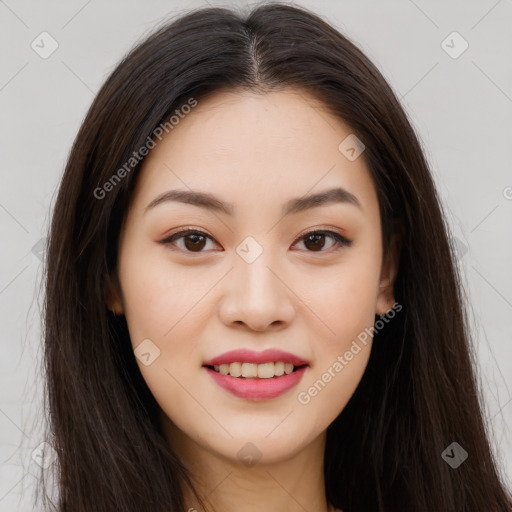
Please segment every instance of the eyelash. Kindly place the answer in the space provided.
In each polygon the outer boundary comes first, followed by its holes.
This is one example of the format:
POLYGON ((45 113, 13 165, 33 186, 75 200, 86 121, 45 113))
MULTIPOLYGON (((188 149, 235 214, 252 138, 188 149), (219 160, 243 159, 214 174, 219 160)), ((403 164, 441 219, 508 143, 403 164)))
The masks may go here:
MULTIPOLYGON (((339 250, 345 247, 350 247, 353 241, 348 239, 336 232, 328 230, 312 230, 301 235, 297 241, 301 241, 314 234, 321 234, 330 236, 336 243, 333 247, 339 250)), ((196 229, 186 228, 175 233, 161 241, 162 244, 167 245, 171 245, 175 240, 186 237, 187 235, 196 234, 202 236, 214 241, 214 239, 206 233, 196 229)), ((207 251, 189 251, 185 249, 178 249, 190 254, 201 254, 207 251)), ((317 253, 328 252, 329 250, 311 251, 306 252, 317 253)))

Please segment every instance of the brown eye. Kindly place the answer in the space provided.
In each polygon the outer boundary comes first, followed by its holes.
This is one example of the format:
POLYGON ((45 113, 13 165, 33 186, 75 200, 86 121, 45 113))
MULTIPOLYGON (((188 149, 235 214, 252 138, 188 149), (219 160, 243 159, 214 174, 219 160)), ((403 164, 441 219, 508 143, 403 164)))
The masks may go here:
POLYGON ((189 250, 194 251, 198 250, 199 251, 203 249, 206 242, 206 238, 204 236, 196 234, 189 234, 184 237, 184 243, 185 247, 189 250))
POLYGON ((305 239, 305 246, 309 249, 313 250, 314 251, 320 250, 324 247, 325 243, 325 234, 309 234, 305 239))
POLYGON ((311 252, 328 252, 324 249, 326 242, 326 238, 329 238, 335 242, 326 248, 337 246, 341 247, 346 246, 351 246, 352 241, 333 231, 312 231, 302 236, 300 240, 304 243, 305 247, 311 252))
POLYGON ((162 241, 163 244, 167 244, 178 245, 174 243, 179 240, 183 239, 183 246, 179 248, 187 252, 193 252, 198 253, 203 252, 208 240, 214 240, 205 233, 200 231, 187 229, 189 230, 183 230, 174 234, 162 241))

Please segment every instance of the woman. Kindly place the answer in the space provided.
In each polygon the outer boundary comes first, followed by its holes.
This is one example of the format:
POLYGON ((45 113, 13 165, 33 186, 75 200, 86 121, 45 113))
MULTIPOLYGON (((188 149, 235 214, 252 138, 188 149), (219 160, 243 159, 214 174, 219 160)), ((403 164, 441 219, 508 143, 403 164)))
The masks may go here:
POLYGON ((227 9, 211 8, 194 11, 159 29, 125 57, 96 96, 74 143, 55 205, 47 263, 45 345, 50 433, 57 453, 58 511, 257 511, 511 511, 511 499, 499 476, 488 441, 476 386, 459 283, 439 200, 418 140, 397 99, 375 66, 348 40, 319 17, 301 8, 275 4, 255 8, 246 18, 227 9))

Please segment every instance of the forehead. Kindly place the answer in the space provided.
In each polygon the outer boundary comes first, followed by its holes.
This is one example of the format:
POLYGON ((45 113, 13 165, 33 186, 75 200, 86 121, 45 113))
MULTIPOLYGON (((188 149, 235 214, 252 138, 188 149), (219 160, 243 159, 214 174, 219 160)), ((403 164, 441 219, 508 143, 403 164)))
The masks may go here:
POLYGON ((245 90, 217 92, 202 100, 187 114, 182 117, 165 139, 165 144, 159 144, 151 154, 150 159, 164 152, 172 152, 183 154, 188 153, 187 158, 195 158, 190 154, 192 147, 198 159, 208 154, 217 156, 220 160, 235 157, 246 159, 248 155, 264 158, 285 158, 291 162, 297 160, 302 156, 320 157, 322 152, 327 155, 338 150, 340 134, 350 134, 350 128, 340 119, 329 114, 325 105, 306 92, 293 89, 288 89, 261 94, 245 90))
POLYGON ((375 190, 363 156, 351 161, 339 149, 341 143, 352 134, 350 127, 339 118, 329 113, 325 105, 304 91, 289 89, 260 94, 244 90, 217 92, 201 100, 186 114, 181 115, 179 121, 153 148, 144 161, 138 181, 136 196, 148 202, 157 194, 165 190, 178 188, 205 191, 224 198, 231 203, 243 202, 245 197, 256 196, 263 201, 285 194, 294 197, 340 185, 357 196, 362 205, 376 200, 375 190))

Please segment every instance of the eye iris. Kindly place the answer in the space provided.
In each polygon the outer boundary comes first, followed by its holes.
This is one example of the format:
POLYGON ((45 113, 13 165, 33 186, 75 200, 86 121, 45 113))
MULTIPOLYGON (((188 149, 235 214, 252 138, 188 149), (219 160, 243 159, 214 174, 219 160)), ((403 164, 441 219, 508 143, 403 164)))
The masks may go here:
POLYGON ((204 246, 206 239, 207 238, 202 235, 196 234, 189 234, 184 237, 185 247, 186 245, 187 250, 198 250, 200 251, 204 246), (191 246, 189 243, 191 240, 192 239, 193 241, 191 246))
POLYGON ((325 244, 325 234, 311 234, 306 237, 305 242, 305 244, 308 248, 308 244, 307 246, 309 240, 314 240, 313 244, 313 250, 319 250, 323 248, 325 244), (318 241, 319 239, 323 239, 321 244, 318 245, 318 241))

